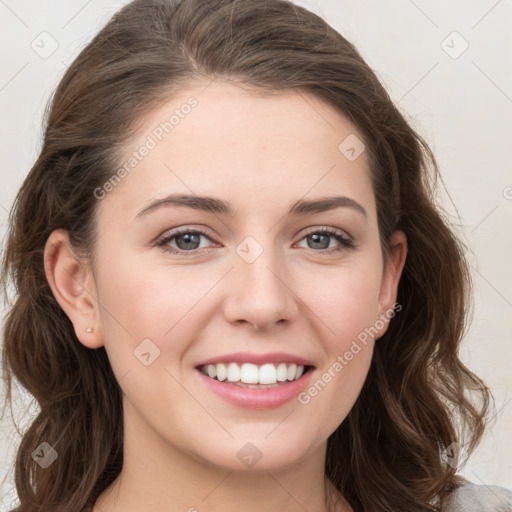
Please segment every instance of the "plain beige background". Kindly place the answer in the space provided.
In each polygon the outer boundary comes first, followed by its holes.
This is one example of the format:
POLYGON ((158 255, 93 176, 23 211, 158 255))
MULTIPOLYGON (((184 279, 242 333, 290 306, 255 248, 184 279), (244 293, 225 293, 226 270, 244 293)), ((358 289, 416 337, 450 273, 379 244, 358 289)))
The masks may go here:
MULTIPOLYGON (((483 0, 470 2, 459 0, 318 0, 298 2, 319 14, 356 45, 369 64, 379 75, 394 99, 434 149, 448 193, 440 191, 440 199, 460 226, 460 233, 469 247, 475 283, 474 319, 462 350, 463 361, 488 382, 496 398, 496 417, 479 450, 460 472, 475 483, 497 484, 512 488, 512 371, 512 275, 510 268, 512 249, 512 76, 510 63, 512 55, 512 2, 508 0, 483 0)), ((122 3, 108 0, 69 0, 31 1, 0 0, 1 45, 0 88, 1 122, 0 234, 4 236, 8 211, 16 192, 35 159, 40 146, 42 112, 47 101, 69 63, 122 3)), ((15 499, 10 467, 18 437, 6 417, 0 425, 0 479, 7 476, 0 490, 0 510, 9 510, 15 499)), ((27 422, 38 411, 21 391, 17 399, 16 419, 27 422)))

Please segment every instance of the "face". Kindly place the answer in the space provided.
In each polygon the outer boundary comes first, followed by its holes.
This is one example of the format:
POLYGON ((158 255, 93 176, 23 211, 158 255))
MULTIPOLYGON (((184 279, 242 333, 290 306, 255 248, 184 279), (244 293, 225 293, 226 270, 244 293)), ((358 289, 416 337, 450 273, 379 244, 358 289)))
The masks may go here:
MULTIPOLYGON (((375 203, 367 155, 360 143, 362 137, 347 119, 314 96, 290 92, 260 98, 231 84, 215 82, 208 86, 193 86, 151 112, 127 147, 119 184, 112 179, 98 194, 96 253, 87 284, 94 293, 94 335, 79 332, 80 341, 92 349, 103 344, 123 393, 126 435, 156 441, 163 450, 234 470, 254 465, 259 469, 287 468, 323 452, 327 438, 347 416, 365 382, 375 341, 385 332, 405 255, 405 241, 399 232, 392 238, 393 250, 386 266, 382 258, 375 203)), ((76 328, 78 313, 71 313, 76 328)))

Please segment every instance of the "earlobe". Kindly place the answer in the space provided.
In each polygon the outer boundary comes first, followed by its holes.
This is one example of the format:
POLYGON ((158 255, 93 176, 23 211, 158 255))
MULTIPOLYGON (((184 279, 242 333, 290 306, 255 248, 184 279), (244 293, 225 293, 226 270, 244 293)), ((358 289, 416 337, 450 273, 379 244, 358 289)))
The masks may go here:
POLYGON ((97 348, 103 345, 98 326, 99 320, 94 278, 90 266, 74 253, 66 230, 59 229, 52 232, 46 243, 44 255, 44 266, 46 277, 55 298, 73 324, 77 338, 84 345, 89 348, 97 348))
MULTIPOLYGON (((384 267, 379 298, 379 311, 381 318, 389 319, 393 314, 397 297, 399 283, 405 263, 407 254, 407 236, 401 231, 395 231, 391 237, 390 242, 390 249, 385 267, 384 267)), ((388 323, 386 320, 384 328, 378 337, 380 337, 386 332, 388 323)))

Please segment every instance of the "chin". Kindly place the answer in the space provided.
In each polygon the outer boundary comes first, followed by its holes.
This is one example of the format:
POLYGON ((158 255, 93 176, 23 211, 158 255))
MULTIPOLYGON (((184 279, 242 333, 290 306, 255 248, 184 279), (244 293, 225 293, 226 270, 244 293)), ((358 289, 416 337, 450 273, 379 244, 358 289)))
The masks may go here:
POLYGON ((197 457, 210 464, 232 471, 245 471, 249 472, 268 471, 280 471, 291 469, 318 449, 322 442, 316 444, 308 443, 303 430, 295 428, 295 435, 290 436, 288 432, 276 432, 281 427, 277 427, 276 431, 270 434, 272 428, 265 424, 258 434, 254 428, 254 435, 250 436, 246 434, 221 441, 217 439, 211 443, 205 442, 206 446, 202 449, 196 445, 197 457))

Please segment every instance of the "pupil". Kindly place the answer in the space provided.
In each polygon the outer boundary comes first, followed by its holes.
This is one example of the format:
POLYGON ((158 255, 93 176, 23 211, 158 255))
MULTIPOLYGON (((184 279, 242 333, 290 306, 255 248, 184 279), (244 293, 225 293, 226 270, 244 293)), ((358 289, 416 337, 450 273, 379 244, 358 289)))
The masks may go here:
POLYGON ((176 239, 176 242, 180 249, 195 249, 194 244, 198 244, 199 242, 199 235, 195 234, 188 233, 180 236, 176 239), (179 242, 180 240, 184 240, 185 242, 180 244, 179 242))
POLYGON ((320 243, 321 247, 313 247, 323 249, 328 248, 329 244, 329 239, 330 238, 325 235, 321 234, 312 234, 314 235, 310 235, 310 237, 313 241, 314 245, 316 243, 320 243), (323 238, 325 243, 326 240, 328 244, 323 243, 323 244, 318 240, 322 238, 323 238))

